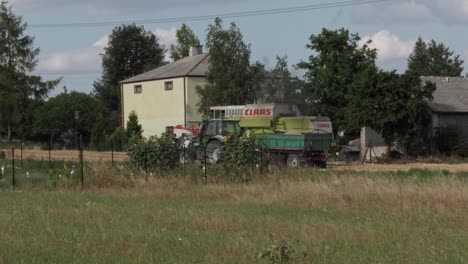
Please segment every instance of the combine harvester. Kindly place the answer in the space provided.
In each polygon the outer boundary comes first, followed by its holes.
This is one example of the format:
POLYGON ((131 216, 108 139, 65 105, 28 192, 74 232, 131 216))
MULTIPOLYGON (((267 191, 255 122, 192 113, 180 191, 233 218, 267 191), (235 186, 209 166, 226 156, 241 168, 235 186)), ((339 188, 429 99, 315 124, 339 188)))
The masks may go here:
POLYGON ((191 145, 195 148, 198 157, 203 157, 205 151, 202 146, 206 146, 206 154, 212 163, 217 163, 221 156, 221 146, 224 142, 224 136, 231 134, 239 134, 246 133, 255 134, 256 141, 270 158, 285 163, 289 167, 298 167, 304 165, 315 165, 325 169, 328 151, 332 145, 333 139, 332 125, 329 118, 321 117, 295 116, 297 112, 285 105, 275 104, 254 104, 256 105, 211 107, 212 119, 204 122, 200 133, 191 145))

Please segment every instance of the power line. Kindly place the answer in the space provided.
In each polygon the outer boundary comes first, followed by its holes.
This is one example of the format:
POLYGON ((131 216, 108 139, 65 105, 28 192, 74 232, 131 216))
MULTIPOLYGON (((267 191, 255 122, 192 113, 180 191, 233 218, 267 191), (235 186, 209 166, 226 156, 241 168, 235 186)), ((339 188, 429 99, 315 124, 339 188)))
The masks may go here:
POLYGON ((350 0, 344 1, 337 2, 316 4, 292 7, 271 9, 241 12, 218 14, 214 15, 194 16, 170 18, 127 21, 90 22, 72 23, 37 24, 32 24, 28 26, 31 28, 67 28, 90 27, 112 26, 131 23, 140 24, 157 24, 178 22, 182 22, 206 20, 210 20, 217 17, 224 18, 231 18, 248 17, 278 14, 289 13, 332 8, 352 6, 369 4, 374 3, 394 1, 395 0, 350 0))

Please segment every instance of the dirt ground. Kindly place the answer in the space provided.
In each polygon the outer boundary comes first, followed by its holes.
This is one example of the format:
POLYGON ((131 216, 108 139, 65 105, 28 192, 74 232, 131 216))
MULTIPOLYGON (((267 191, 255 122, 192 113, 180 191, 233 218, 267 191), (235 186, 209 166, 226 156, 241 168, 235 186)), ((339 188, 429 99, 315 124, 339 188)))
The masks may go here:
POLYGON ((440 171, 443 170, 447 170, 451 172, 468 172, 468 163, 452 164, 428 163, 412 163, 390 164, 363 164, 359 163, 351 164, 343 164, 333 163, 328 166, 333 169, 342 170, 369 171, 375 172, 384 171, 382 172, 395 171, 407 171, 411 169, 419 169, 436 170, 440 171))
MULTIPOLYGON (((117 162, 123 162, 128 160, 128 154, 124 152, 106 152, 84 151, 83 156, 84 161, 111 161, 113 155, 113 160, 117 162)), ((79 151, 71 150, 55 150, 50 152, 50 156, 51 160, 75 161, 79 161, 79 151)), ((30 149, 24 149, 22 153, 23 159, 44 160, 49 160, 49 151, 44 150, 30 149)), ((3 151, 8 159, 11 157, 11 150, 4 150, 0 149, 0 156, 3 151)), ((21 152, 18 148, 15 152, 15 158, 20 160, 21 156, 21 152)))
MULTIPOLYGON (((330 162, 328 167, 332 169, 341 170, 369 171, 373 172, 377 172, 381 171, 385 172, 392 171, 407 171, 411 169, 445 170, 452 172, 468 172, 468 163, 456 163, 452 164, 442 163, 415 162, 407 163, 375 164, 362 164, 359 162, 348 164, 336 162, 330 162)), ((111 161, 113 156, 113 160, 117 162, 124 162, 129 160, 127 152, 104 152, 84 151, 83 156, 84 160, 90 162, 107 161, 111 161)), ((79 152, 72 150, 56 150, 50 152, 51 160, 79 161, 79 152)), ((49 160, 49 151, 34 149, 24 149, 22 155, 24 159, 45 160, 49 160)), ((11 158, 11 150, 0 149, 0 159, 3 154, 8 158, 11 158)), ((15 158, 20 159, 21 155, 20 150, 15 150, 15 158)))

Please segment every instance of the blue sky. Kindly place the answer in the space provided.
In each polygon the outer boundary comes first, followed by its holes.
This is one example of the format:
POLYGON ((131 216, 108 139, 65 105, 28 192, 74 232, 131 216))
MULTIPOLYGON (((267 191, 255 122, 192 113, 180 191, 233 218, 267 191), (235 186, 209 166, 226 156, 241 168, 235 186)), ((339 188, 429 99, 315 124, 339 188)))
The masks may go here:
MULTIPOLYGON (((335 29, 343 27, 357 33, 365 40, 372 39, 374 47, 379 50, 379 65, 386 69, 404 70, 407 58, 413 47, 416 38, 420 36, 427 40, 434 39, 439 42, 443 42, 468 61, 468 50, 466 28, 468 24, 468 0, 389 0, 385 2, 291 13, 239 18, 224 19, 225 25, 234 20, 243 34, 245 42, 251 44, 252 54, 251 60, 264 62, 270 67, 274 67, 276 55, 287 55, 290 66, 307 59, 311 52, 305 48, 311 34, 317 34, 324 28, 335 29)), ((9 0, 14 12, 19 15, 29 24, 28 34, 35 36, 36 40, 35 45, 41 49, 38 67, 36 73, 47 79, 63 76, 63 81, 53 94, 61 92, 61 86, 66 85, 68 89, 88 92, 92 91, 92 83, 101 76, 101 61, 100 56, 106 44, 106 37, 115 26, 71 28, 38 28, 33 26, 39 24, 120 21, 127 21, 208 15, 309 5, 316 4, 341 2, 345 0, 239 0, 235 1, 221 0, 174 0, 170 1, 152 0, 20 0, 9 0)), ((181 26, 182 22, 175 23, 153 24, 144 25, 146 29, 155 32, 166 47, 175 42, 175 30, 181 26)), ((186 22, 204 42, 206 35, 206 28, 213 20, 186 22)))

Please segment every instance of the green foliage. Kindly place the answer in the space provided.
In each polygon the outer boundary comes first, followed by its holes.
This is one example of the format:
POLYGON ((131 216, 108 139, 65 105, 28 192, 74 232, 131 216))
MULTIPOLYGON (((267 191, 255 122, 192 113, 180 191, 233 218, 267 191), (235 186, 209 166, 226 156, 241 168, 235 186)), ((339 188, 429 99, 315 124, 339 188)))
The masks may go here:
POLYGON ((380 132, 388 146, 391 145, 398 139, 403 146, 407 148, 409 152, 414 151, 423 145, 428 144, 426 129, 430 122, 430 115, 425 104, 428 100, 432 100, 432 94, 436 87, 431 83, 427 83, 423 86, 419 77, 411 74, 400 75, 395 72, 387 72, 375 69, 369 69, 362 73, 355 82, 353 88, 353 94, 347 107, 346 120, 348 127, 357 129, 360 127, 366 126, 380 132), (421 141, 414 141, 419 138, 421 141))
POLYGON ((164 64, 164 46, 160 45, 159 40, 154 33, 145 30, 143 26, 138 26, 134 24, 124 25, 115 28, 110 35, 108 45, 105 49, 102 62, 103 72, 102 78, 94 83, 94 93, 97 98, 109 112, 114 113, 111 115, 116 127, 119 115, 121 100, 120 81, 125 79, 142 73, 146 71, 160 66, 164 64))
POLYGON ((408 60, 408 71, 418 76, 431 76, 454 77, 459 77, 462 73, 464 69, 462 66, 464 62, 459 55, 454 56, 454 52, 442 43, 438 43, 433 40, 427 44, 422 38, 418 38, 413 51, 408 60))
POLYGON ((284 57, 276 56, 277 63, 274 69, 268 73, 263 74, 269 77, 264 77, 263 84, 260 89, 256 89, 256 99, 266 103, 276 103, 302 105, 305 103, 303 94, 304 82, 296 78, 292 78, 288 67, 287 56, 282 56, 284 57))
POLYGON ((177 40, 177 46, 171 45, 170 50, 171 54, 171 58, 175 61, 176 61, 189 56, 190 48, 191 47, 197 45, 199 45, 199 40, 190 27, 189 27, 185 24, 183 24, 181 28, 177 30, 176 34, 177 40))
POLYGON ((134 111, 132 111, 129 115, 129 117, 127 123, 127 136, 128 138, 137 137, 135 138, 140 139, 143 137, 142 134, 143 132, 142 127, 139 123, 138 117, 136 112, 134 111))
POLYGON ((311 36, 307 48, 313 51, 308 60, 298 64, 298 68, 306 71, 305 75, 306 81, 306 89, 309 93, 307 101, 318 105, 318 109, 308 108, 314 112, 304 114, 324 115, 331 118, 334 124, 334 129, 343 130, 348 128, 345 119, 349 97, 352 93, 354 83, 360 74, 367 70, 376 68, 375 63, 377 53, 375 49, 370 49, 367 44, 361 47, 359 45, 360 37, 356 34, 352 34, 347 30, 343 29, 337 30, 331 30, 323 29, 320 34, 311 36))
POLYGON ((209 50, 209 60, 210 64, 207 78, 208 82, 204 87, 198 86, 196 90, 201 99, 198 106, 201 113, 208 113, 209 107, 217 105, 241 105, 246 103, 252 93, 250 66, 250 47, 243 42, 243 37, 235 23, 232 22, 229 29, 223 29, 221 18, 216 18, 215 23, 208 27, 207 43, 206 44, 209 50))
POLYGON ((175 167, 177 164, 179 151, 177 141, 172 134, 165 133, 160 137, 151 137, 148 139, 138 139, 134 137, 130 139, 129 148, 129 152, 130 160, 134 166, 146 171, 148 173, 155 170, 162 171, 175 167))
POLYGON ((129 141, 129 139, 127 131, 125 128, 117 128, 111 136, 109 137, 108 141, 108 145, 114 147, 114 151, 125 151, 127 148, 129 141))
POLYGON ((269 247, 265 249, 259 254, 259 258, 265 262, 263 263, 274 264, 279 264, 298 263, 298 261, 305 263, 311 263, 308 261, 306 261, 308 254, 305 252, 297 252, 299 246, 299 241, 297 240, 293 242, 283 240, 277 241, 273 239, 272 235, 269 236, 273 244, 269 247))
POLYGON ((103 115, 100 113, 98 113, 93 127, 91 133, 91 147, 95 150, 100 151, 107 150, 108 148, 107 140, 106 135, 106 124, 103 115))
POLYGON ((450 126, 444 127, 439 129, 435 138, 437 150, 441 153, 450 156, 455 155, 462 156, 466 155, 465 151, 468 146, 466 145, 464 131, 460 127, 456 126, 450 126))
POLYGON ((225 142, 222 146, 221 153, 221 159, 225 174, 232 174, 238 177, 242 177, 243 181, 248 179, 245 177, 252 177, 256 169, 257 165, 263 166, 262 146, 259 146, 256 142, 254 135, 249 136, 246 133, 242 136, 234 135, 229 135, 225 137, 225 142))
MULTIPOLYGON (((79 111, 78 130, 84 137, 89 137, 96 123, 96 120, 99 115, 103 118, 102 109, 99 107, 99 102, 90 95, 83 93, 74 91, 69 93, 67 92, 62 93, 50 99, 41 106, 37 111, 33 125, 33 131, 35 135, 44 137, 69 131, 74 131, 76 126, 75 111, 79 111)), ((102 118, 101 122, 106 122, 102 118)))
POLYGON ((29 73, 35 70, 40 49, 34 48, 34 38, 25 34, 28 25, 22 21, 22 18, 14 14, 10 6, 9 8, 6 1, 2 1, 0 5, 0 118, 3 122, 0 127, 6 127, 9 140, 15 134, 22 137, 26 136, 30 133, 33 117, 36 107, 42 103, 52 89, 57 85, 60 80, 48 81, 44 81, 38 76, 30 76, 29 73))

